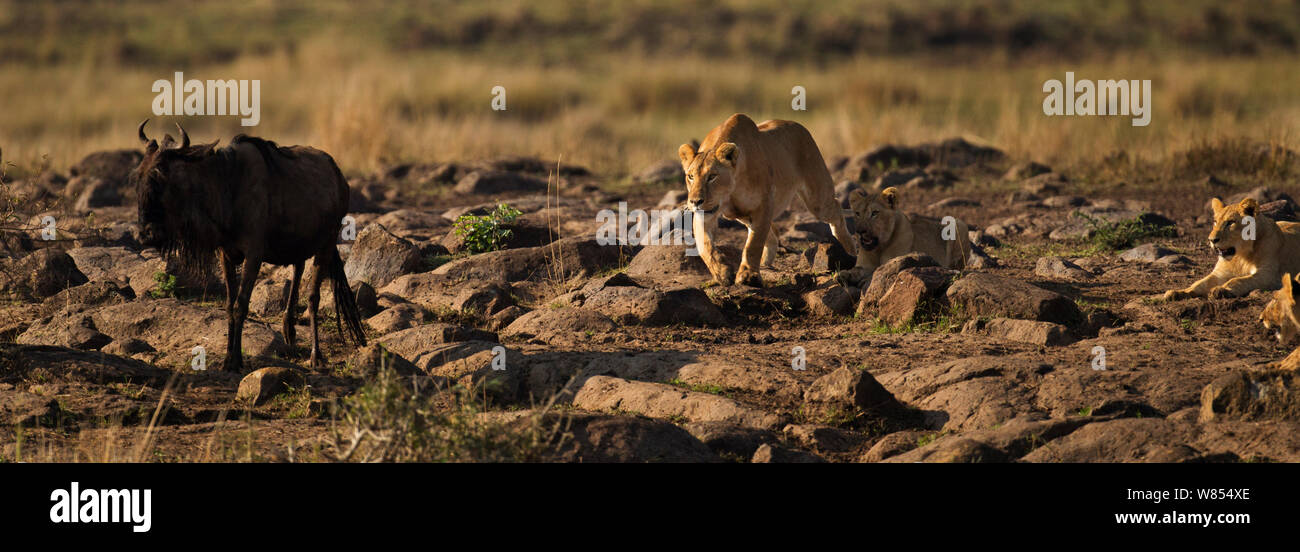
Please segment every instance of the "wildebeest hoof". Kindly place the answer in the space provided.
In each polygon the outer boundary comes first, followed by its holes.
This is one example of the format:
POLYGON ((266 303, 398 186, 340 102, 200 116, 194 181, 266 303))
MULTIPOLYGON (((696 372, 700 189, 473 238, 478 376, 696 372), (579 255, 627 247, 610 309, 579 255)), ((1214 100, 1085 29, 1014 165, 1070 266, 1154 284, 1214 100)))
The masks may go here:
POLYGON ((238 373, 242 373, 242 357, 237 355, 235 356, 227 356, 222 363, 221 370, 227 372, 238 373))

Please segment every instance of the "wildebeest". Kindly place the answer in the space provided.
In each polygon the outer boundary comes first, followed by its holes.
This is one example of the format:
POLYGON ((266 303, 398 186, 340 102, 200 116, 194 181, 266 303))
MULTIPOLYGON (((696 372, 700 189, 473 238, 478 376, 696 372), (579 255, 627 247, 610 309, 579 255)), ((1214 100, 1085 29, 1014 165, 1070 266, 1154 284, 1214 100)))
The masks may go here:
POLYGON ((238 135, 225 147, 217 148, 217 143, 191 145, 187 133, 178 125, 180 144, 173 147, 149 139, 144 131, 148 118, 138 127, 138 137, 145 145, 145 156, 130 177, 138 193, 138 211, 141 242, 183 261, 181 265, 206 271, 214 257, 220 261, 227 293, 225 306, 228 318, 227 353, 222 369, 242 372, 241 336, 250 298, 262 262, 295 267, 283 320, 283 335, 291 348, 295 342, 295 324, 299 287, 306 259, 312 256, 314 268, 309 284, 308 309, 312 336, 311 365, 322 366, 325 360, 319 344, 317 313, 322 279, 328 277, 332 284, 341 336, 345 325, 359 344, 366 344, 360 318, 336 245, 349 200, 349 186, 331 156, 319 150, 303 146, 282 147, 261 138, 238 135))

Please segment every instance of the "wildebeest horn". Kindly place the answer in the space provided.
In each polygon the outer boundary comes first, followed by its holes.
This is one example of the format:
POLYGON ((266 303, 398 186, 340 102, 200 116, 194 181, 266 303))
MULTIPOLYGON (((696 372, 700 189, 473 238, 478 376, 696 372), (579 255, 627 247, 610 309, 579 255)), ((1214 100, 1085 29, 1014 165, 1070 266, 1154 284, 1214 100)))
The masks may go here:
POLYGON ((141 122, 138 128, 138 136, 141 142, 145 144, 149 144, 149 140, 145 134, 144 129, 149 120, 147 117, 145 120, 141 122))
POLYGON ((187 133, 179 123, 175 123, 177 128, 180 133, 181 137, 181 144, 178 149, 188 148, 190 145, 190 140, 187 133))

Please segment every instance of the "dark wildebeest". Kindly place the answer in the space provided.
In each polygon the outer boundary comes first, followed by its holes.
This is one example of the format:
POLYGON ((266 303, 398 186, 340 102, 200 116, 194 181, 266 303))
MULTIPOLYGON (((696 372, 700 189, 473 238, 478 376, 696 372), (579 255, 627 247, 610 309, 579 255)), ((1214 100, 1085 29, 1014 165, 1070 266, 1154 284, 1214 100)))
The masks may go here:
POLYGON ((138 137, 145 145, 145 156, 130 178, 137 191, 141 242, 181 259, 183 265, 206 273, 214 256, 219 259, 226 283, 228 326, 224 370, 242 371, 241 335, 251 294, 262 262, 295 267, 283 322, 283 335, 291 348, 295 343, 295 324, 299 287, 306 259, 312 256, 314 268, 309 284, 308 309, 312 336, 311 365, 320 367, 325 361, 319 345, 317 314, 322 278, 331 278, 341 336, 345 325, 359 344, 366 344, 358 312, 336 245, 343 219, 348 210, 349 186, 332 158, 324 152, 305 146, 278 147, 274 142, 243 135, 236 136, 227 147, 217 148, 217 142, 190 146, 189 137, 179 125, 180 144, 173 149, 149 139, 143 132, 147 119, 138 128, 138 137))

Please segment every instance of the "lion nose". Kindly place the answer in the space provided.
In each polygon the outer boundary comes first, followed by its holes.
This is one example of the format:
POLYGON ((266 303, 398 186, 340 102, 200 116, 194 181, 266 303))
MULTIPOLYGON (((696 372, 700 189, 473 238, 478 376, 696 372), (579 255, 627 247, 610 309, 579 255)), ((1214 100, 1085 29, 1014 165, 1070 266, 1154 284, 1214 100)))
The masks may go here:
POLYGON ((700 199, 688 199, 688 204, 693 208, 698 208, 702 202, 702 200, 700 199))
POLYGON ((1216 237, 1210 237, 1209 241, 1213 244, 1217 244, 1220 240, 1220 238, 1216 237))

